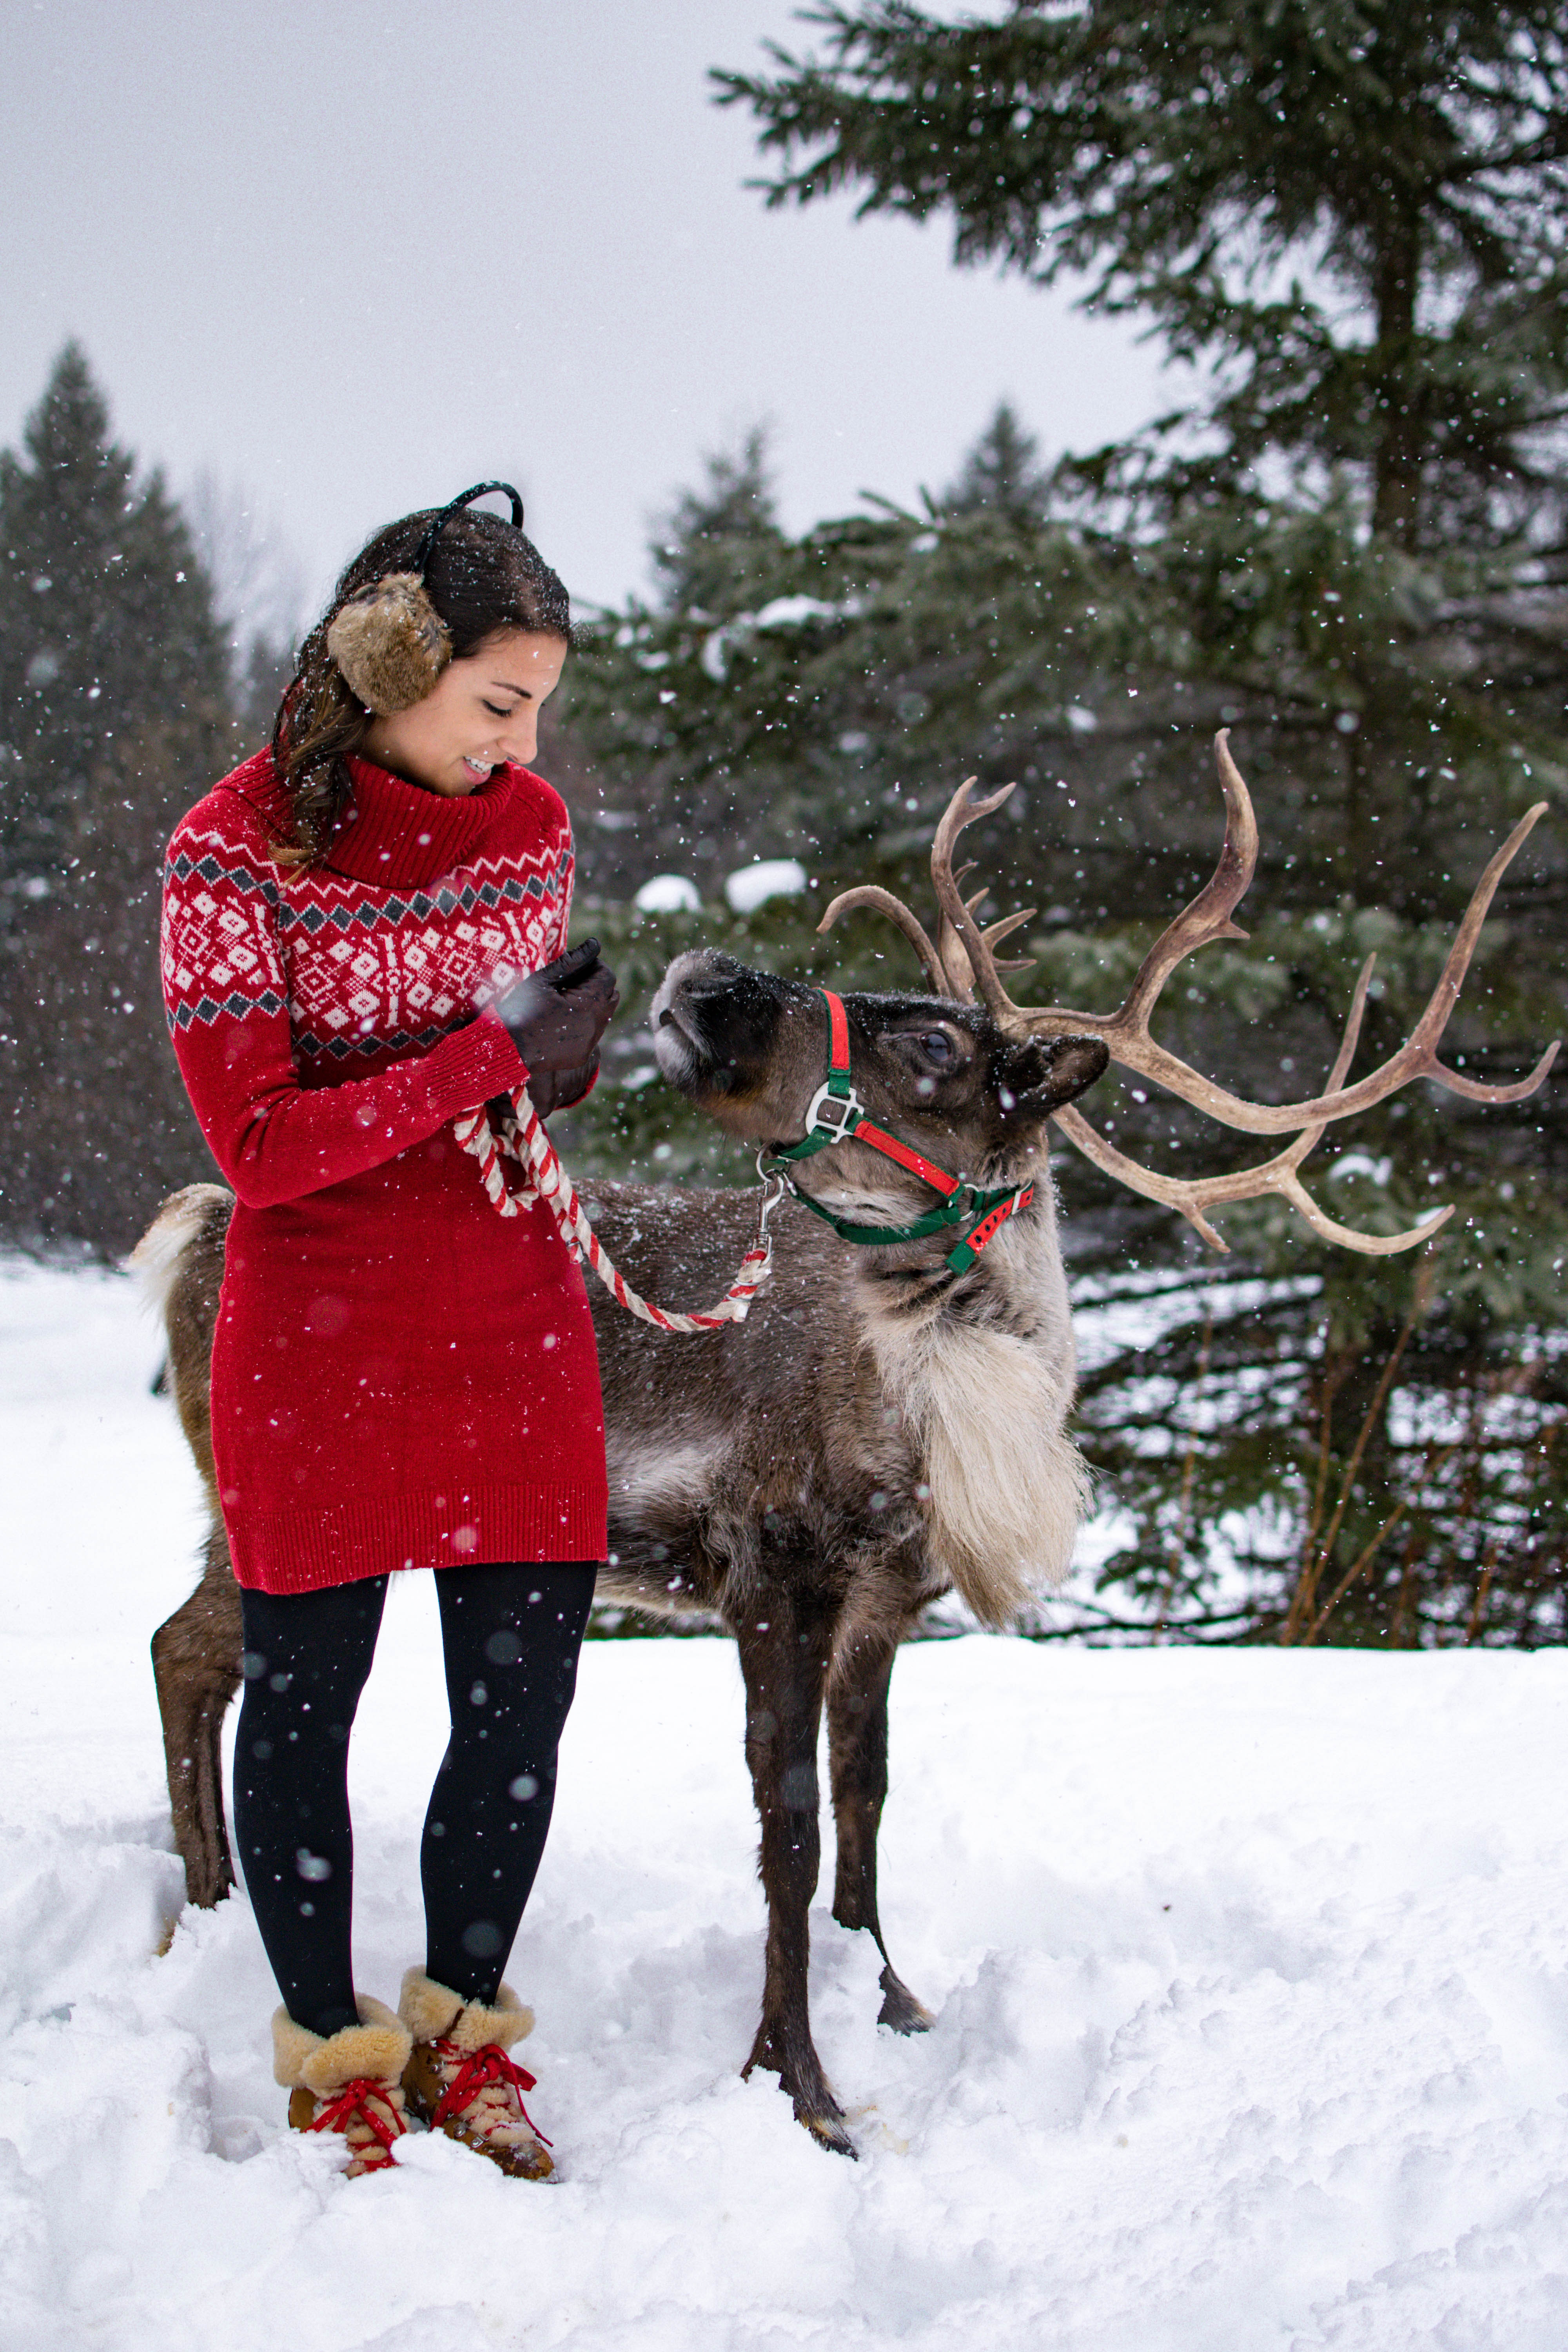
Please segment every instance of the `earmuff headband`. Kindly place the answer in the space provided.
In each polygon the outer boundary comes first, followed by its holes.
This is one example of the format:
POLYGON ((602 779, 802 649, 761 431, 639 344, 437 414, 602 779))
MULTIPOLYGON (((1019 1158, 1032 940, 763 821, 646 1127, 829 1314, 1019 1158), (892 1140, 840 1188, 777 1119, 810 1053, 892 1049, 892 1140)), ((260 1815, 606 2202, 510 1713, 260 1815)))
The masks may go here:
POLYGON ((427 527, 416 550, 413 569, 420 578, 424 577, 439 533, 450 518, 485 495, 495 492, 504 493, 509 499, 511 508, 510 524, 521 531, 524 520, 524 508, 521 497, 514 486, 499 480, 484 482, 467 490, 440 511, 427 527))
POLYGON ((425 575, 440 531, 452 517, 486 494, 501 491, 510 499, 512 528, 521 530, 524 509, 520 494, 510 483, 489 481, 472 487, 437 513, 422 533, 411 571, 390 573, 347 600, 332 619, 327 632, 327 648, 348 687, 368 710, 389 717, 413 706, 433 689, 452 657, 451 636, 426 589, 425 575))

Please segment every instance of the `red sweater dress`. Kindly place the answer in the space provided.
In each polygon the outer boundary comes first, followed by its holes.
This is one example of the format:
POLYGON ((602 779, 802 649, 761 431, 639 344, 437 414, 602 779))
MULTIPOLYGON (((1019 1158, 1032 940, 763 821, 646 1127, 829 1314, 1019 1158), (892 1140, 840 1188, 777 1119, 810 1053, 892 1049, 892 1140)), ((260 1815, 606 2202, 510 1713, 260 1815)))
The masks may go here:
POLYGON ((475 1163, 452 1139, 451 1121, 527 1075, 506 1030, 481 1007, 491 994, 563 951, 574 869, 569 819, 556 793, 526 769, 503 767, 470 796, 446 799, 353 759, 353 800, 322 862, 301 872, 275 864, 269 845, 292 836, 270 752, 261 752, 216 786, 179 824, 167 854, 162 954, 165 1004, 177 1057, 204 1135, 236 1194, 212 1363, 212 1429, 220 1496, 238 1582, 275 1593, 300 1592, 406 1567, 495 1560, 596 1560, 605 1558, 606 1492, 603 1412, 593 1328, 580 1270, 543 1207, 505 1221, 488 1203, 475 1163))

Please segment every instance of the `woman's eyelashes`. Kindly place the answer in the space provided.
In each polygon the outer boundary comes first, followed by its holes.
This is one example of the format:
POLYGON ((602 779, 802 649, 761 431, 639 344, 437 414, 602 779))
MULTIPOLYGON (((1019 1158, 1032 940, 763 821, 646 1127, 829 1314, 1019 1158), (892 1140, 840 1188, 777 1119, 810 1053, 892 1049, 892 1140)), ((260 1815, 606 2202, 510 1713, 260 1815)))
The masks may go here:
POLYGON ((499 719, 509 719, 514 716, 521 705, 515 705, 510 708, 504 708, 495 705, 487 698, 481 698, 484 709, 499 719))

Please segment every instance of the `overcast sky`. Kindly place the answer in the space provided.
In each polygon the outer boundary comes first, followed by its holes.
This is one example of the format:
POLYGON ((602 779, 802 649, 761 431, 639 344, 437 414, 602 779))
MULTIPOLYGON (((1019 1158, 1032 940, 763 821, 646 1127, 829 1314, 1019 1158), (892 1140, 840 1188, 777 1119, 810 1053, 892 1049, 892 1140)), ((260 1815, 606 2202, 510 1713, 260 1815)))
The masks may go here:
POLYGON ((778 214, 743 184, 759 168, 747 116, 710 104, 706 68, 760 65, 764 38, 811 39, 779 0, 0 0, 5 29, 0 133, 6 232, 0 247, 0 437, 12 444, 63 339, 78 335, 111 400, 117 433, 183 489, 205 468, 239 488, 295 555, 311 602, 374 527, 496 473, 524 488, 531 530, 580 599, 611 601, 643 581, 649 520, 711 450, 769 424, 787 525, 849 509, 866 488, 901 500, 947 479, 1001 395, 1010 396, 1049 450, 1090 446, 1139 422, 1161 402, 1153 360, 1124 327, 1080 319, 1064 299, 951 267, 947 229, 854 218, 848 202, 778 214))

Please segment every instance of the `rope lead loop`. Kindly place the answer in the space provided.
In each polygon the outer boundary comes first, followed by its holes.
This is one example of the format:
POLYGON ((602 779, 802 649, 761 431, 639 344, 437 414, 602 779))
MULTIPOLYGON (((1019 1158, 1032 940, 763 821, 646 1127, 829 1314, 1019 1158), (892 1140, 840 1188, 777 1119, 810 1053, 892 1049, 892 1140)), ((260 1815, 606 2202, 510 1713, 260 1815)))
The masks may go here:
POLYGON ((684 1314, 653 1306, 629 1286, 600 1244, 524 1087, 514 1089, 499 1136, 484 1107, 456 1119, 452 1133, 462 1150, 476 1160, 487 1196, 499 1214, 512 1218, 543 1202, 568 1248, 589 1262, 598 1278, 623 1308, 660 1329, 683 1335, 709 1331, 744 1320, 753 1298, 772 1275, 772 1244, 768 1222, 784 1189, 783 1180, 759 1169, 763 1187, 755 1237, 724 1297, 705 1312, 684 1314), (520 1163, 523 1179, 516 1192, 509 1185, 503 1158, 520 1163))

